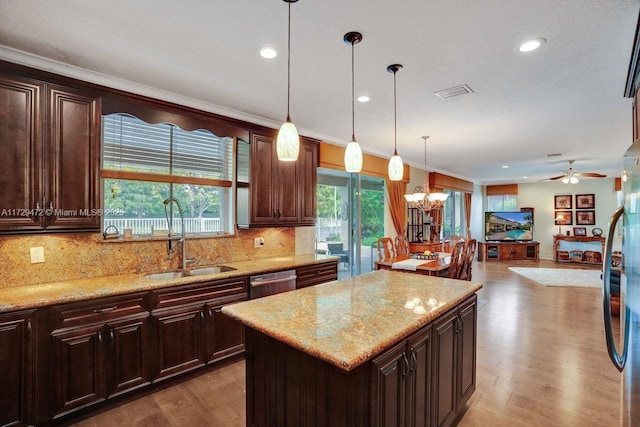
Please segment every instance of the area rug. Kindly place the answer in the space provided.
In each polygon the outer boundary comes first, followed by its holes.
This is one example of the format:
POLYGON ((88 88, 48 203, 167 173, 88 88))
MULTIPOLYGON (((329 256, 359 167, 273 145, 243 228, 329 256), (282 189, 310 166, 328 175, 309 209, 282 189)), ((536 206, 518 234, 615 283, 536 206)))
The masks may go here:
POLYGON ((592 287, 596 288, 602 286, 602 281, 600 277, 601 270, 571 269, 541 268, 509 267, 510 270, 544 286, 567 287, 592 287))

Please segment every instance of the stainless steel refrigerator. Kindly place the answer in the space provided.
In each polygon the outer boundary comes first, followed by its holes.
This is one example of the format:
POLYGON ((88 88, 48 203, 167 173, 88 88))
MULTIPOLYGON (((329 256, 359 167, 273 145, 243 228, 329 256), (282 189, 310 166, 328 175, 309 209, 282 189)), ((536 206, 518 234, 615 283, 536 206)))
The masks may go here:
MULTIPOLYGON (((640 152, 640 139, 627 150, 624 156, 624 167, 622 178, 623 205, 615 212, 610 221, 604 260, 604 283, 603 302, 606 340, 610 358, 614 364, 622 373, 622 393, 621 426, 640 426, 640 249, 640 168, 639 164, 640 152), (616 223, 622 232, 622 252, 619 265, 612 268, 620 272, 620 337, 616 340, 612 324, 611 309, 612 245, 616 232, 616 223)), ((614 276, 619 273, 614 271, 614 276)))

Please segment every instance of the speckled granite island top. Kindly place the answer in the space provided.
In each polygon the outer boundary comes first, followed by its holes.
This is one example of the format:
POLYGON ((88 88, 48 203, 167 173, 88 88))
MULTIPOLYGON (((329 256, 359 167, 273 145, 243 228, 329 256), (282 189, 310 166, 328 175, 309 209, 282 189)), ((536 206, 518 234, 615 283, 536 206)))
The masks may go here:
POLYGON ((390 271, 377 271, 372 273, 226 306, 221 310, 225 314, 262 333, 347 371, 353 369, 430 322, 475 293, 483 285, 478 283, 390 271))
POLYGON ((130 293, 200 282, 260 274, 338 260, 340 258, 333 256, 308 254, 223 263, 236 270, 206 275, 192 276, 170 279, 153 280, 146 277, 146 273, 138 274, 128 274, 94 277, 22 286, 18 284, 10 284, 6 287, 0 288, 0 313, 88 299, 100 297, 130 293))

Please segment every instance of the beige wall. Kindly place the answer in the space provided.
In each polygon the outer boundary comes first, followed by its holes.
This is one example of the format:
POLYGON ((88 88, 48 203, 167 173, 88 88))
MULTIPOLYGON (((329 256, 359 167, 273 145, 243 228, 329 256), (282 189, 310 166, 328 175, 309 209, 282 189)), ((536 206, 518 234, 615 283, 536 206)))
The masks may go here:
MULTIPOLYGON (((607 233, 609 219, 618 206, 616 193, 614 189, 614 178, 606 178, 602 179, 583 179, 577 184, 569 185, 558 182, 541 182, 525 184, 519 184, 518 207, 531 207, 535 208, 534 217, 534 239, 540 243, 540 259, 553 259, 553 236, 559 232, 554 220, 554 195, 571 195, 573 203, 573 225, 566 225, 562 226, 563 235, 569 229, 573 236, 573 226, 587 227, 587 236, 592 236, 591 230, 596 227, 603 229, 605 238, 607 233), (595 225, 575 225, 575 198, 575 194, 595 194, 595 225)), ((473 210, 472 231, 473 237, 480 240, 484 239, 483 211, 487 208, 483 198, 483 206, 482 211, 473 210)), ((620 241, 617 235, 612 244, 615 250, 620 248, 620 241)))

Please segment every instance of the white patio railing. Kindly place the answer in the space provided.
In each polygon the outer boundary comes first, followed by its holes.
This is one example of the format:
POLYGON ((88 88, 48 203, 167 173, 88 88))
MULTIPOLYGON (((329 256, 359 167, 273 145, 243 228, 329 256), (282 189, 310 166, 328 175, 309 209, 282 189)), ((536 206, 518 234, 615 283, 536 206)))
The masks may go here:
MULTIPOLYGON (((109 226, 114 225, 121 234, 124 228, 131 228, 134 234, 140 235, 151 234, 153 229, 168 229, 166 218, 104 218, 104 230, 109 226)), ((187 233, 216 232, 222 231, 220 218, 185 218, 185 227, 187 233)), ((172 229, 174 233, 181 233, 181 222, 180 218, 173 218, 172 229)))

